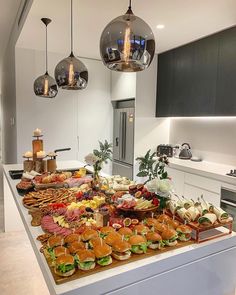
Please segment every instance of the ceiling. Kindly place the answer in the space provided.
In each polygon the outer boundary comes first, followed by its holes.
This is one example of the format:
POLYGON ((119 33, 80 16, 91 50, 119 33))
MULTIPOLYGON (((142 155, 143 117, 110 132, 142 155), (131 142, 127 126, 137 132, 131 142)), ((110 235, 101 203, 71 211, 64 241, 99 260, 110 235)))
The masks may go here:
MULTIPOLYGON (((230 0, 145 0, 133 0, 132 8, 134 13, 145 20, 151 27, 155 35, 157 52, 161 52, 192 41, 221 30, 236 24, 236 0, 230 0), (165 28, 160 30, 155 27, 159 24, 164 24, 165 28)), ((53 21, 48 28, 49 43, 48 45, 49 51, 56 52, 69 53, 70 13, 70 0, 35 0, 30 11, 17 44, 20 47, 38 49, 44 49, 44 28, 40 20, 43 17, 50 17, 53 21)), ((124 14, 127 9, 128 4, 128 0, 74 0, 74 24, 75 52, 80 56, 95 58, 100 58, 99 51, 99 41, 101 33, 108 22, 119 15, 124 14)), ((14 2, 13 0, 4 1, 14 2)))
POLYGON ((21 2, 21 0, 0 0, 0 65, 8 42, 13 25, 21 2))

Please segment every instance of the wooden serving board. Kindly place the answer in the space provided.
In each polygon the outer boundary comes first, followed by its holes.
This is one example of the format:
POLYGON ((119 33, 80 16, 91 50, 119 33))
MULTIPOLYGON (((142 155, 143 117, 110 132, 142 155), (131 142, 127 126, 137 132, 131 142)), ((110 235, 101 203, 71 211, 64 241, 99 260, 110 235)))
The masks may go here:
POLYGON ((61 277, 56 274, 55 275, 54 268, 49 264, 51 264, 51 260, 46 258, 45 256, 45 258, 51 271, 51 272, 56 284, 61 284, 85 277, 102 271, 107 270, 133 262, 143 259, 170 251, 187 246, 195 243, 194 242, 193 240, 189 240, 191 241, 184 242, 178 241, 178 245, 171 247, 167 247, 167 246, 160 250, 156 250, 148 249, 146 254, 131 254, 131 258, 127 260, 119 261, 112 257, 113 262, 109 265, 103 267, 97 264, 96 265, 94 269, 88 271, 84 271, 77 269, 75 273, 72 276, 68 277, 61 277))

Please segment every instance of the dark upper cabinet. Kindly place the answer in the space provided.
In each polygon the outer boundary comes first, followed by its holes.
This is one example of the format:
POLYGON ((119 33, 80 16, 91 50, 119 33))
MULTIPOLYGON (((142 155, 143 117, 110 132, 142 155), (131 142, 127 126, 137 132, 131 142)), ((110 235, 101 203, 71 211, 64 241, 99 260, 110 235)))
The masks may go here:
POLYGON ((159 54, 158 59, 157 88, 156 117, 177 117, 200 116, 236 115, 236 28, 232 28, 204 38, 164 53, 159 54))
POLYGON ((236 27, 235 27, 219 33, 219 49, 218 70, 218 74, 216 92, 215 115, 224 116, 236 115, 236 27))

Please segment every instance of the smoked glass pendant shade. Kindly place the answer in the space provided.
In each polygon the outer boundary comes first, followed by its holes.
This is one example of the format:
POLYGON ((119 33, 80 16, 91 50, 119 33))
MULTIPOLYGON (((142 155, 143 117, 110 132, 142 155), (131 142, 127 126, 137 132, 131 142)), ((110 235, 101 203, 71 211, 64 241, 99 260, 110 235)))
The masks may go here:
POLYGON ((78 59, 72 53, 70 56, 64 59, 58 63, 55 69, 55 78, 58 86, 62 88, 62 89, 71 90, 81 90, 86 88, 88 81, 88 72, 86 66, 78 59))
POLYGON ((100 53, 104 64, 111 70, 125 72, 136 72, 144 70, 151 64, 155 53, 155 42, 153 32, 147 23, 140 18, 134 15, 130 6, 125 15, 120 16, 111 21, 105 28, 102 33, 100 40, 100 53))
POLYGON ((37 78, 34 83, 34 89, 35 95, 45 98, 53 98, 57 95, 58 91, 57 85, 55 80, 50 76, 49 77, 48 73, 45 73, 45 74, 37 78))
POLYGON ((57 95, 58 91, 58 88, 56 82, 53 77, 51 77, 48 73, 48 62, 47 43, 47 27, 48 25, 51 21, 51 19, 47 18, 42 18, 41 21, 45 24, 46 30, 46 48, 45 52, 46 62, 46 73, 43 75, 38 77, 34 82, 34 91, 35 95, 40 97, 47 98, 53 98, 57 95))

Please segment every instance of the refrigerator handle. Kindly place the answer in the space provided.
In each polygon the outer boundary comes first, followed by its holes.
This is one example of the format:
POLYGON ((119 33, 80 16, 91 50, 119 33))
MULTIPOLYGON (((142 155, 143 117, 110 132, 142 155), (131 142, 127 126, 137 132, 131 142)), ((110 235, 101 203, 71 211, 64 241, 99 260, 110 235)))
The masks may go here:
POLYGON ((115 139, 115 143, 118 148, 119 145, 119 137, 116 137, 115 139))
POLYGON ((126 114, 127 116, 126 112, 123 112, 122 115, 122 159, 124 160, 126 156, 126 114))

